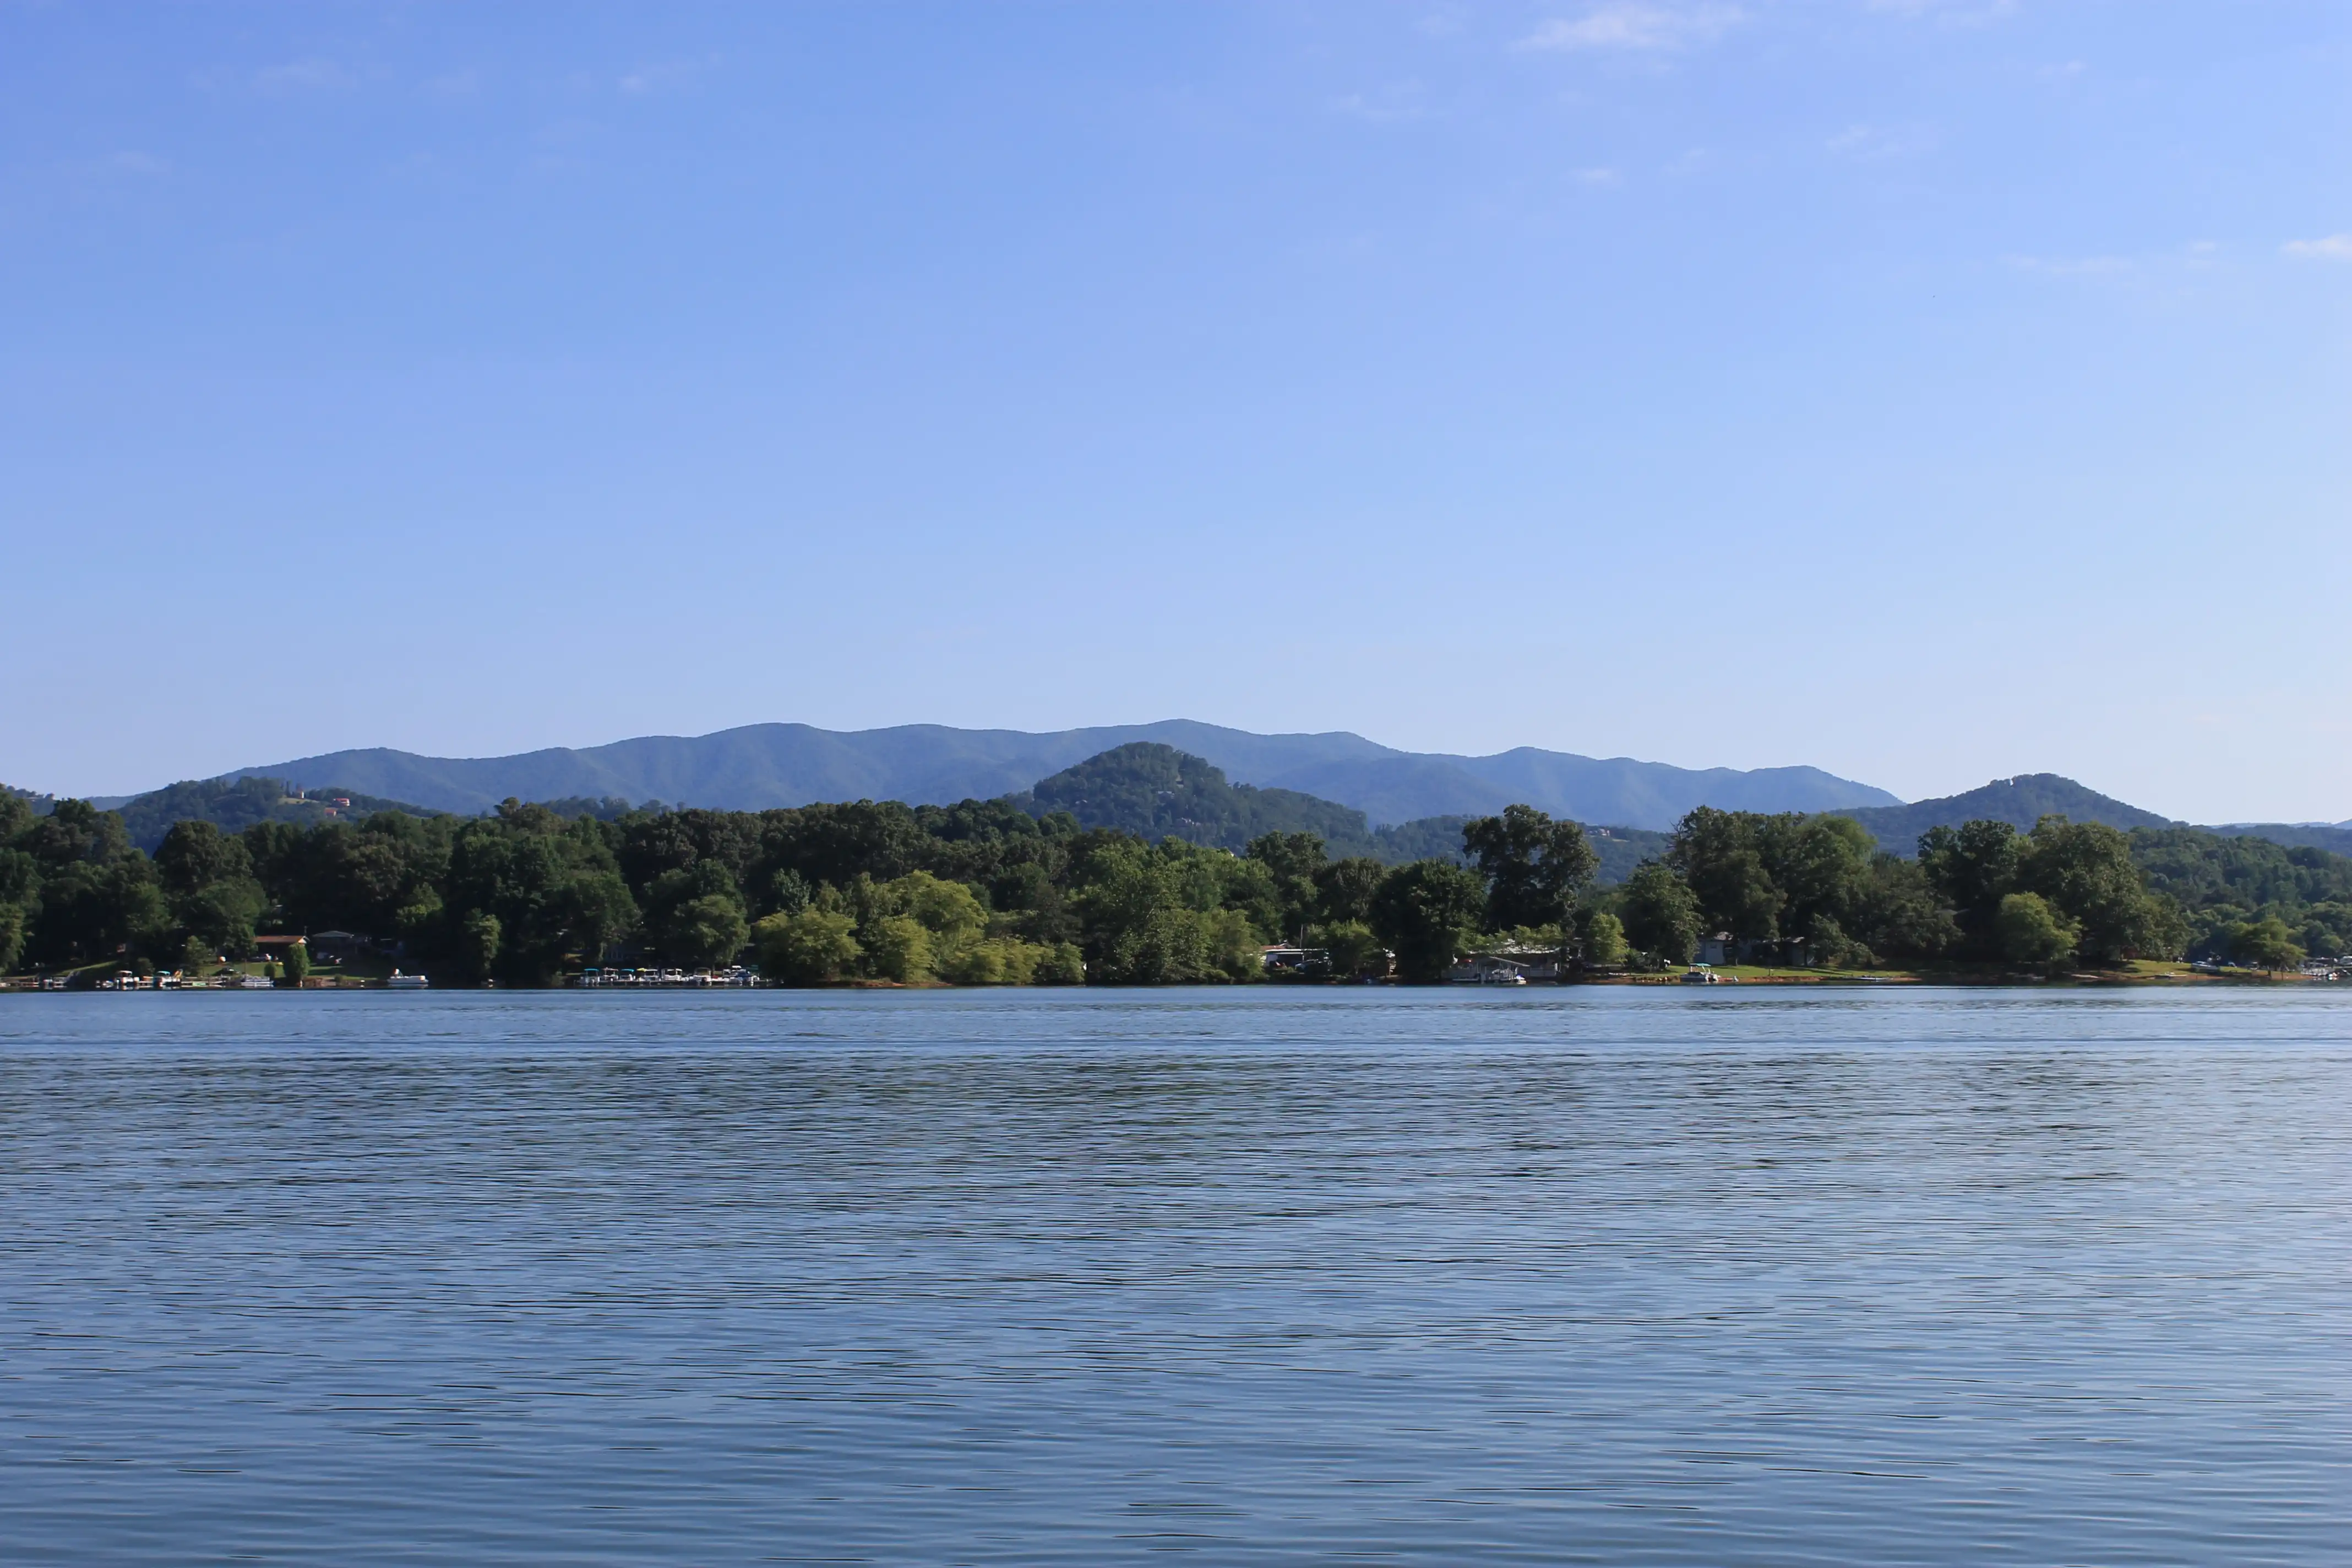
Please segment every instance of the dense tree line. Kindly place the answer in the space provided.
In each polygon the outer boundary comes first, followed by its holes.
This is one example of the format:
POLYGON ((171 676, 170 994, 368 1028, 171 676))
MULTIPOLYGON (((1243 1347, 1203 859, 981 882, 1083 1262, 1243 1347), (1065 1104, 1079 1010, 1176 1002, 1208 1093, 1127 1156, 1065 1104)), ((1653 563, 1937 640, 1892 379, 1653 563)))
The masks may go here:
POLYGON ((746 814, 693 809, 571 815, 515 802, 474 820, 383 811, 358 824, 260 822, 233 834, 206 820, 179 821, 149 856, 132 843, 120 816, 69 800, 43 816, 11 797, 0 834, 0 966, 58 969, 120 963, 181 968, 247 954, 264 932, 345 930, 394 943, 412 963, 452 983, 545 984, 572 966, 605 958, 699 968, 750 956, 778 979, 1137 984, 1255 979, 1265 944, 1304 942, 1330 955, 1335 973, 1384 973, 1391 947, 1407 976, 1431 979, 1484 931, 1517 925, 1558 936, 1592 868, 1580 829, 1520 807, 1468 827, 1464 856, 1390 867, 1369 855, 1333 858, 1311 831, 1262 833, 1241 852, 1081 826, 1065 811, 1034 816, 1004 800, 926 807, 868 801, 746 814))
POLYGON ((2110 966, 2135 957, 2177 957, 2190 940, 2191 929, 2178 901, 2147 883, 2127 835, 2103 825, 2047 817, 2028 834, 1997 820, 1936 827, 1922 836, 1916 860, 1879 851, 1869 831, 1846 816, 1732 813, 1702 807, 1684 818, 1664 859, 1642 866, 1615 896, 1619 913, 1633 945, 1676 963, 1686 960, 1706 935, 1727 936, 1748 951, 1838 964, 1948 960, 2052 968, 2076 963, 2110 966))
POLYGON ((1596 854, 1582 827, 1522 805, 1464 823, 1455 851, 1392 867, 1370 855, 1333 856, 1317 833, 1272 830, 1230 849, 1081 825, 1069 811, 1036 816, 1008 800, 919 806, 866 801, 751 813, 577 803, 571 814, 514 801, 478 819, 382 811, 358 824, 259 821, 239 832, 184 819, 147 855, 116 815, 68 800, 46 814, 0 796, 0 970, 133 963, 172 968, 249 953, 258 933, 348 931, 377 939, 446 983, 536 984, 599 960, 701 968, 747 959, 782 981, 1146 984, 1256 979, 1265 945, 1292 943, 1329 954, 1328 973, 1433 980, 1473 946, 1562 949, 1595 966, 1687 963, 1702 939, 1722 934, 1759 958, 1843 964, 1943 961, 2055 968, 2206 949, 2277 965, 2340 939, 2352 913, 2352 860, 2210 835, 2137 834, 2051 817, 2027 834, 1993 821, 1930 830, 1916 860, 1888 855, 1852 818, 1697 810, 1620 886, 1595 886, 1596 854))

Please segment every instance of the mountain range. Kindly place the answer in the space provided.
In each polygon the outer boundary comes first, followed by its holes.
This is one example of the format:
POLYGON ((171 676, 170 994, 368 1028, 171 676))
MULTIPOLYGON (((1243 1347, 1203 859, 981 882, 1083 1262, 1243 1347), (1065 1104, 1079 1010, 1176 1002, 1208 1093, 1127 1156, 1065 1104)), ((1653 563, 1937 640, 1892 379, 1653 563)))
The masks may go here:
POLYGON ((752 725, 698 737, 643 737, 585 749, 556 748, 491 759, 436 758, 388 749, 352 750, 243 768, 220 776, 279 778, 296 786, 329 786, 471 815, 510 796, 526 800, 613 797, 730 809, 757 809, 862 797, 939 804, 1016 794, 1054 773, 1118 746, 1144 741, 1171 746, 1214 764, 1235 783, 1287 790, 1358 808, 1377 826, 1436 816, 1491 814, 1516 801, 1584 822, 1663 830, 1696 805, 1769 812, 1900 806, 1897 795, 1811 767, 1693 770, 1625 758, 1601 759, 1523 747, 1485 757, 1401 752, 1347 731, 1262 735, 1186 720, 1038 733, 917 725, 845 732, 784 723, 752 725))
MULTIPOLYGON (((1160 742, 1127 741, 999 796, 1034 813, 1070 810, 1084 824, 1158 837, 1165 833, 1233 849, 1265 831, 1314 831, 1336 855, 1369 855, 1391 863, 1429 856, 1459 858, 1463 822, 1481 810, 1434 813, 1401 822, 1373 823, 1361 808, 1298 789, 1234 783, 1215 763, 1160 742)), ((422 766, 383 775, 430 784, 432 760, 394 752, 355 752, 314 760, 328 784, 310 783, 310 798, 295 797, 290 781, 246 773, 93 803, 121 813, 133 842, 152 852, 173 821, 197 817, 234 830, 268 820, 300 825, 386 810, 473 813, 489 803, 379 796, 349 782, 340 769, 368 778, 367 760, 390 758, 422 766)), ((2046 814, 2132 830, 2189 827, 2053 773, 2001 778, 1963 794, 1906 804, 1832 807, 1869 827, 1884 849, 1909 857, 1930 827, 1992 818, 2028 831, 2046 814)), ((1529 802, 1585 824, 1600 858, 1601 881, 1621 880, 1641 859, 1664 854, 1671 820, 1653 829, 1559 802, 1560 780, 1583 763, 1607 780, 1611 765, 1557 753, 1520 752, 1483 759, 1373 757, 1373 773, 1394 762, 1492 763, 1507 760, 1521 778, 1553 785, 1550 799, 1529 802)), ((2270 840, 2294 854, 2317 850, 2352 857, 2352 824, 2230 824, 2194 830, 2206 835, 2270 840)), ((583 781, 559 763, 546 765, 541 787, 510 772, 511 794, 571 814, 587 810, 609 817, 631 804, 625 790, 599 796, 554 794, 554 788, 583 781)), ((1612 803, 1656 811, 1660 788, 1705 789, 1711 775, 1635 763, 1652 773, 1617 772, 1612 803)), ((1350 736, 1260 737, 1234 732, 1244 742, 1297 741, 1332 749, 1360 739, 1350 736)), ((1759 774, 1728 774, 1755 802, 1759 774)), ((908 798, 885 785, 858 791, 871 798, 908 798)), ((973 791, 941 791, 933 801, 966 799, 973 791)), ((1768 800, 1748 809, 1809 809, 1768 800)), ((509 758, 452 764, 479 771, 509 758)), ((11 789, 45 810, 51 798, 11 789)), ((751 810, 729 799, 699 802, 751 810)), ((1726 793, 1702 804, 1727 805, 1726 793)))
MULTIPOLYGON (((1983 819, 2000 820, 2028 831, 2045 815, 2061 815, 2074 822, 2098 822, 2125 830, 2191 826, 2106 795, 2061 775, 2040 773, 2000 779, 1963 794, 1893 806, 1853 808, 1843 811, 1871 829, 1883 848, 1907 857, 1915 854, 1918 837, 1931 827, 1983 819)), ((2200 827, 2200 831, 2220 837, 2261 838, 2284 846, 2352 855, 2352 821, 2342 824, 2236 824, 2200 827)))

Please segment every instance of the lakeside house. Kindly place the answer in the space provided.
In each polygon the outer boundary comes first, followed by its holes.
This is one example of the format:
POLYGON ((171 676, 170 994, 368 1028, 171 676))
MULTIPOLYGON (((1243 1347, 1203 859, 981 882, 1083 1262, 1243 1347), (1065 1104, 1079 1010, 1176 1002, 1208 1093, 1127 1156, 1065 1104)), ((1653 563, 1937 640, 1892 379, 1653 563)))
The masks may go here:
POLYGON ((1444 977, 1448 984, 1516 986, 1527 984, 1533 978, 1559 979, 1559 969, 1555 954, 1549 971, 1539 975, 1533 973, 1535 965, 1519 958, 1496 952, 1467 954, 1448 968, 1444 977))
POLYGON ((1724 931, 1700 940, 1696 962, 1708 967, 1744 964, 1769 963, 1791 967, 1805 967, 1811 963, 1804 942, 1795 939, 1774 941, 1738 938, 1724 931))

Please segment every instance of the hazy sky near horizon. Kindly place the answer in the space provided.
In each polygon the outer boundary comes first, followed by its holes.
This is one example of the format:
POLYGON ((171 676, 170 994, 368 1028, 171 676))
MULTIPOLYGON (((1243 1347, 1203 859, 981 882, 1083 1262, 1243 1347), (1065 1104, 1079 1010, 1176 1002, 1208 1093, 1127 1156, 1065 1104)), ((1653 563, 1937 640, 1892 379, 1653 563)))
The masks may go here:
POLYGON ((2192 820, 2352 818, 2352 712, 2343 702, 2352 582, 2352 8, 2336 0, 1787 0, 1573 4, 963 4, 0 5, 0 522, 6 573, 0 781, 104 794, 352 745, 476 755, 785 719, 845 729, 911 721, 1041 729, 1183 716, 1258 730, 1349 729, 1405 748, 1484 752, 1523 744, 1699 766, 1811 763, 1917 798, 2043 769, 2192 820))

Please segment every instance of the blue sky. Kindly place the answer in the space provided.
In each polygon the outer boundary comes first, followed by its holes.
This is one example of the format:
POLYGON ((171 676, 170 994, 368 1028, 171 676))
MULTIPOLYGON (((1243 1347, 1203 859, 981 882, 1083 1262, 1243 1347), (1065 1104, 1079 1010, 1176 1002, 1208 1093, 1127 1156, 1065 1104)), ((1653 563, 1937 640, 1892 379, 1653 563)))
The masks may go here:
POLYGON ((1701 765, 1816 764, 1916 797, 2043 769, 2194 820, 2352 818, 2352 712, 2343 705, 2352 561, 2352 7, 2336 3, 2156 3, 972 4, 0 6, 0 521, 7 574, 0 779, 58 792, 113 792, 352 744, 473 755, 789 719, 844 729, 915 721, 1040 729, 1184 715, 1255 729, 1351 729, 1400 747, 1483 752, 1522 744, 1701 765))

